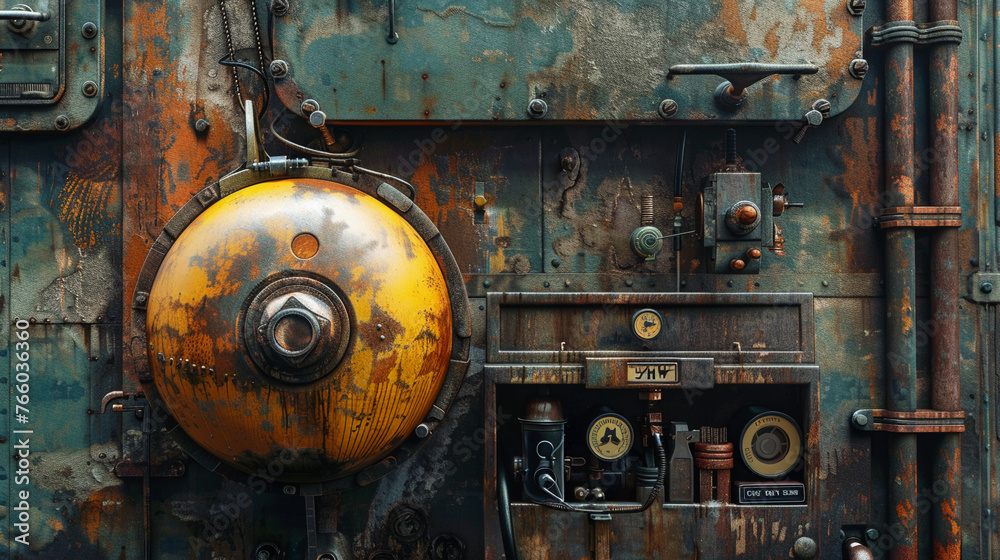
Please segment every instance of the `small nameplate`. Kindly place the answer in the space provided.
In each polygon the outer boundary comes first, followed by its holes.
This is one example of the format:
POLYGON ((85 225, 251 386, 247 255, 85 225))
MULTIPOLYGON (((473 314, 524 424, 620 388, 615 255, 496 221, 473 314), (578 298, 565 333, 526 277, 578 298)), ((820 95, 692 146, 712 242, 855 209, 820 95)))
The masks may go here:
POLYGON ((738 483, 738 504, 800 504, 805 503, 804 483, 738 483))
POLYGON ((679 377, 676 362, 627 362, 627 383, 655 384, 675 384, 679 383, 679 377))

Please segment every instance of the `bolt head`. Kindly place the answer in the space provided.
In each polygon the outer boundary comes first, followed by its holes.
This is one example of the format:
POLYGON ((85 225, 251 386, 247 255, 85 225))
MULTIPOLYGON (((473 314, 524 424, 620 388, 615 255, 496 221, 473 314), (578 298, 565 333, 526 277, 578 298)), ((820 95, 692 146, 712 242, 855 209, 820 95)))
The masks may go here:
POLYGON ((55 118, 54 125, 57 130, 63 131, 69 129, 70 122, 68 117, 64 115, 60 115, 55 118))
POLYGON ((319 110, 315 110, 309 114, 309 121, 312 126, 317 128, 322 126, 325 124, 326 118, 325 112, 319 110))
POLYGON ((807 112, 804 118, 807 124, 811 126, 818 126, 823 122, 823 116, 820 110, 812 109, 807 112))
POLYGON ((270 63, 269 69, 273 77, 280 77, 286 75, 288 70, 288 64, 283 60, 275 60, 270 63))
POLYGON ((855 79, 863 79, 868 72, 869 66, 868 62, 864 59, 853 59, 849 66, 849 72, 855 79))
POLYGON ((545 116, 548 110, 547 105, 544 100, 535 98, 530 101, 527 108, 528 115, 533 118, 539 119, 545 116))

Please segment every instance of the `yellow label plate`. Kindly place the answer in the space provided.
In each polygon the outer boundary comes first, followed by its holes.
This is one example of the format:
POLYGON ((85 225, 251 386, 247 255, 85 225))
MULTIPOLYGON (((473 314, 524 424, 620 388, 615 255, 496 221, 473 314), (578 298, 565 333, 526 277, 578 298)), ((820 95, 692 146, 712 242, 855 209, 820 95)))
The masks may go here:
POLYGON ((629 362, 627 365, 627 383, 658 384, 675 384, 679 383, 679 377, 676 362, 629 362))

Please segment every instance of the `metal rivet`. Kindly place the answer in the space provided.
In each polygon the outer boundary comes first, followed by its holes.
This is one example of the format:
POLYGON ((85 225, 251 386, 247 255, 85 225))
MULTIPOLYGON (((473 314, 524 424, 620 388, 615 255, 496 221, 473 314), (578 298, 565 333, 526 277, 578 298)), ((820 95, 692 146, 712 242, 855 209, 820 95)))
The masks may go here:
POLYGON ((662 118, 670 118, 676 115, 678 109, 678 105, 676 101, 672 99, 665 99, 660 102, 657 111, 662 118))
POLYGON ((987 294, 991 293, 993 290, 993 284, 990 282, 984 282, 982 283, 981 283, 979 288, 982 293, 987 294))
POLYGON ((855 423, 860 426, 865 426, 867 425, 869 420, 867 416, 864 414, 857 414, 855 417, 855 423))
POLYGON ((556 258, 557 259, 552 259, 551 264, 552 266, 558 268, 560 265, 561 267, 562 262, 561 260, 556 258))
POLYGON ((880 534, 879 531, 873 528, 871 528, 866 531, 866 535, 870 540, 875 541, 879 538, 880 534))
POLYGON ((829 281, 825 280, 824 279, 821 283, 823 287, 828 287, 829 285, 829 281))
POLYGON ((489 287, 491 286, 491 282, 489 280, 485 280, 484 282, 483 280, 483 286, 488 288, 489 287))
POLYGON ((96 24, 92 22, 86 22, 82 27, 81 31, 82 35, 85 39, 92 39, 97 36, 98 28, 96 24))
POLYGON ((548 281, 544 281, 546 282, 543 282, 543 287, 547 288, 550 287, 550 283, 548 281))

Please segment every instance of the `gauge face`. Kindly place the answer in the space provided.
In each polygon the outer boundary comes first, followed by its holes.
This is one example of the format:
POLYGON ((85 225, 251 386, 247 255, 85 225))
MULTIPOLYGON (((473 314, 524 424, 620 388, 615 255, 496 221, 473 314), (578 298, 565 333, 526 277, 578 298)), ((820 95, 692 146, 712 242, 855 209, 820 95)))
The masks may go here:
POLYGON ((656 311, 652 309, 644 309, 636 312, 632 319, 632 328, 634 335, 643 340, 650 340, 656 338, 660 333, 662 329, 662 316, 656 311))
POLYGON ((798 424, 788 415, 778 412, 767 412, 756 416, 743 428, 740 440, 742 457, 745 465, 756 474, 765 478, 779 478, 786 475, 794 468, 802 453, 802 441, 798 424))
POLYGON ((590 425, 587 434, 587 445, 591 452, 599 458, 608 461, 616 460, 626 455, 631 448, 633 441, 633 434, 632 427, 624 417, 613 413, 605 413, 595 418, 590 425))

